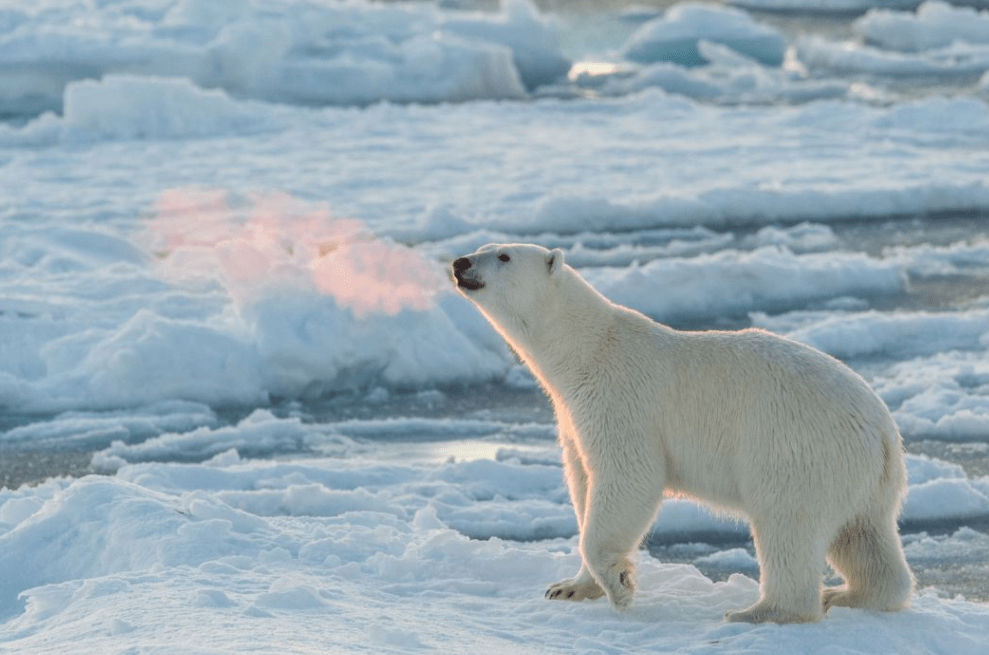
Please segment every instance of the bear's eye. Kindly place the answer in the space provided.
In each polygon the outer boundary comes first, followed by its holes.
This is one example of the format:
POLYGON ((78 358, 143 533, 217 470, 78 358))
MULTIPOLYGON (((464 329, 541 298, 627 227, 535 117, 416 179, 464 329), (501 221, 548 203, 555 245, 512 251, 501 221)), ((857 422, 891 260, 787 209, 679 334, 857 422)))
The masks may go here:
POLYGON ((510 260, 510 256, 506 254, 503 254, 499 255, 498 259, 503 262, 509 262, 510 260))

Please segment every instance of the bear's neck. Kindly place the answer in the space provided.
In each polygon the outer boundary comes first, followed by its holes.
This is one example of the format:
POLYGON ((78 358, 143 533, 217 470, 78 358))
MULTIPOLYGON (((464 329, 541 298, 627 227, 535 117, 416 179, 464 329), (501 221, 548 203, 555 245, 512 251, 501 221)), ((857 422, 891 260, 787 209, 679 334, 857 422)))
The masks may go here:
POLYGON ((606 347, 620 313, 615 311, 616 307, 570 268, 560 272, 573 277, 564 284, 560 284, 557 292, 536 321, 522 334, 510 338, 516 350, 551 396, 560 388, 573 388, 588 371, 598 366, 602 351, 606 347))

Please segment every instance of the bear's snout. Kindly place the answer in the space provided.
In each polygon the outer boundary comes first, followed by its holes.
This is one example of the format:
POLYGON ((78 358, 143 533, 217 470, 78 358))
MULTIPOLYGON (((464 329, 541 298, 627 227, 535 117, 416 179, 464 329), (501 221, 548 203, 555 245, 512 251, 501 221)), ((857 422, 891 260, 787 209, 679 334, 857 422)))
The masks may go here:
POLYGON ((475 291, 485 286, 481 281, 471 276, 465 275, 472 267, 472 261, 467 257, 460 257, 453 262, 452 266, 453 270, 453 274, 459 288, 469 291, 475 291))

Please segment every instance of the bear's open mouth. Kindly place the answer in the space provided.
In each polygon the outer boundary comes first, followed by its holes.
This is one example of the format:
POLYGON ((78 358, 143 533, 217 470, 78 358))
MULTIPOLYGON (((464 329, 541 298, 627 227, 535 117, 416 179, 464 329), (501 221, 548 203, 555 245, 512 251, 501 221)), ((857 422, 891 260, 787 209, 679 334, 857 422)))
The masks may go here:
POLYGON ((472 261, 466 257, 462 257, 455 260, 452 265, 452 273, 456 280, 458 287, 470 291, 474 291, 482 288, 485 284, 478 279, 465 275, 472 268, 472 261))
POLYGON ((459 287, 471 291, 480 289, 485 285, 481 281, 471 278, 462 277, 458 272, 455 276, 459 287))

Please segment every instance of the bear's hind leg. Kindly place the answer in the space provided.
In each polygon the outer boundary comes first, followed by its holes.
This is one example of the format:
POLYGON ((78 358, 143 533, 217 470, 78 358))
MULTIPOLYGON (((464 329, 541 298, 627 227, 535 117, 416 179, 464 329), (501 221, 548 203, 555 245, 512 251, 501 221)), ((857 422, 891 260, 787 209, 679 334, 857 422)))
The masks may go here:
POLYGON ((881 611, 893 611, 905 608, 909 603, 913 585, 913 579, 905 560, 894 521, 889 519, 881 523, 870 522, 867 518, 851 522, 842 528, 830 546, 829 560, 834 568, 846 581, 845 586, 826 589, 824 593, 824 606, 826 610, 833 606, 857 607, 881 611))
POLYGON ((753 522, 752 531, 760 567, 760 599, 752 606, 743 610, 726 612, 726 621, 756 623, 773 622, 782 624, 819 621, 823 614, 821 595, 822 580, 825 562, 825 538, 817 539, 815 527, 784 519, 778 519, 758 524, 753 522))

